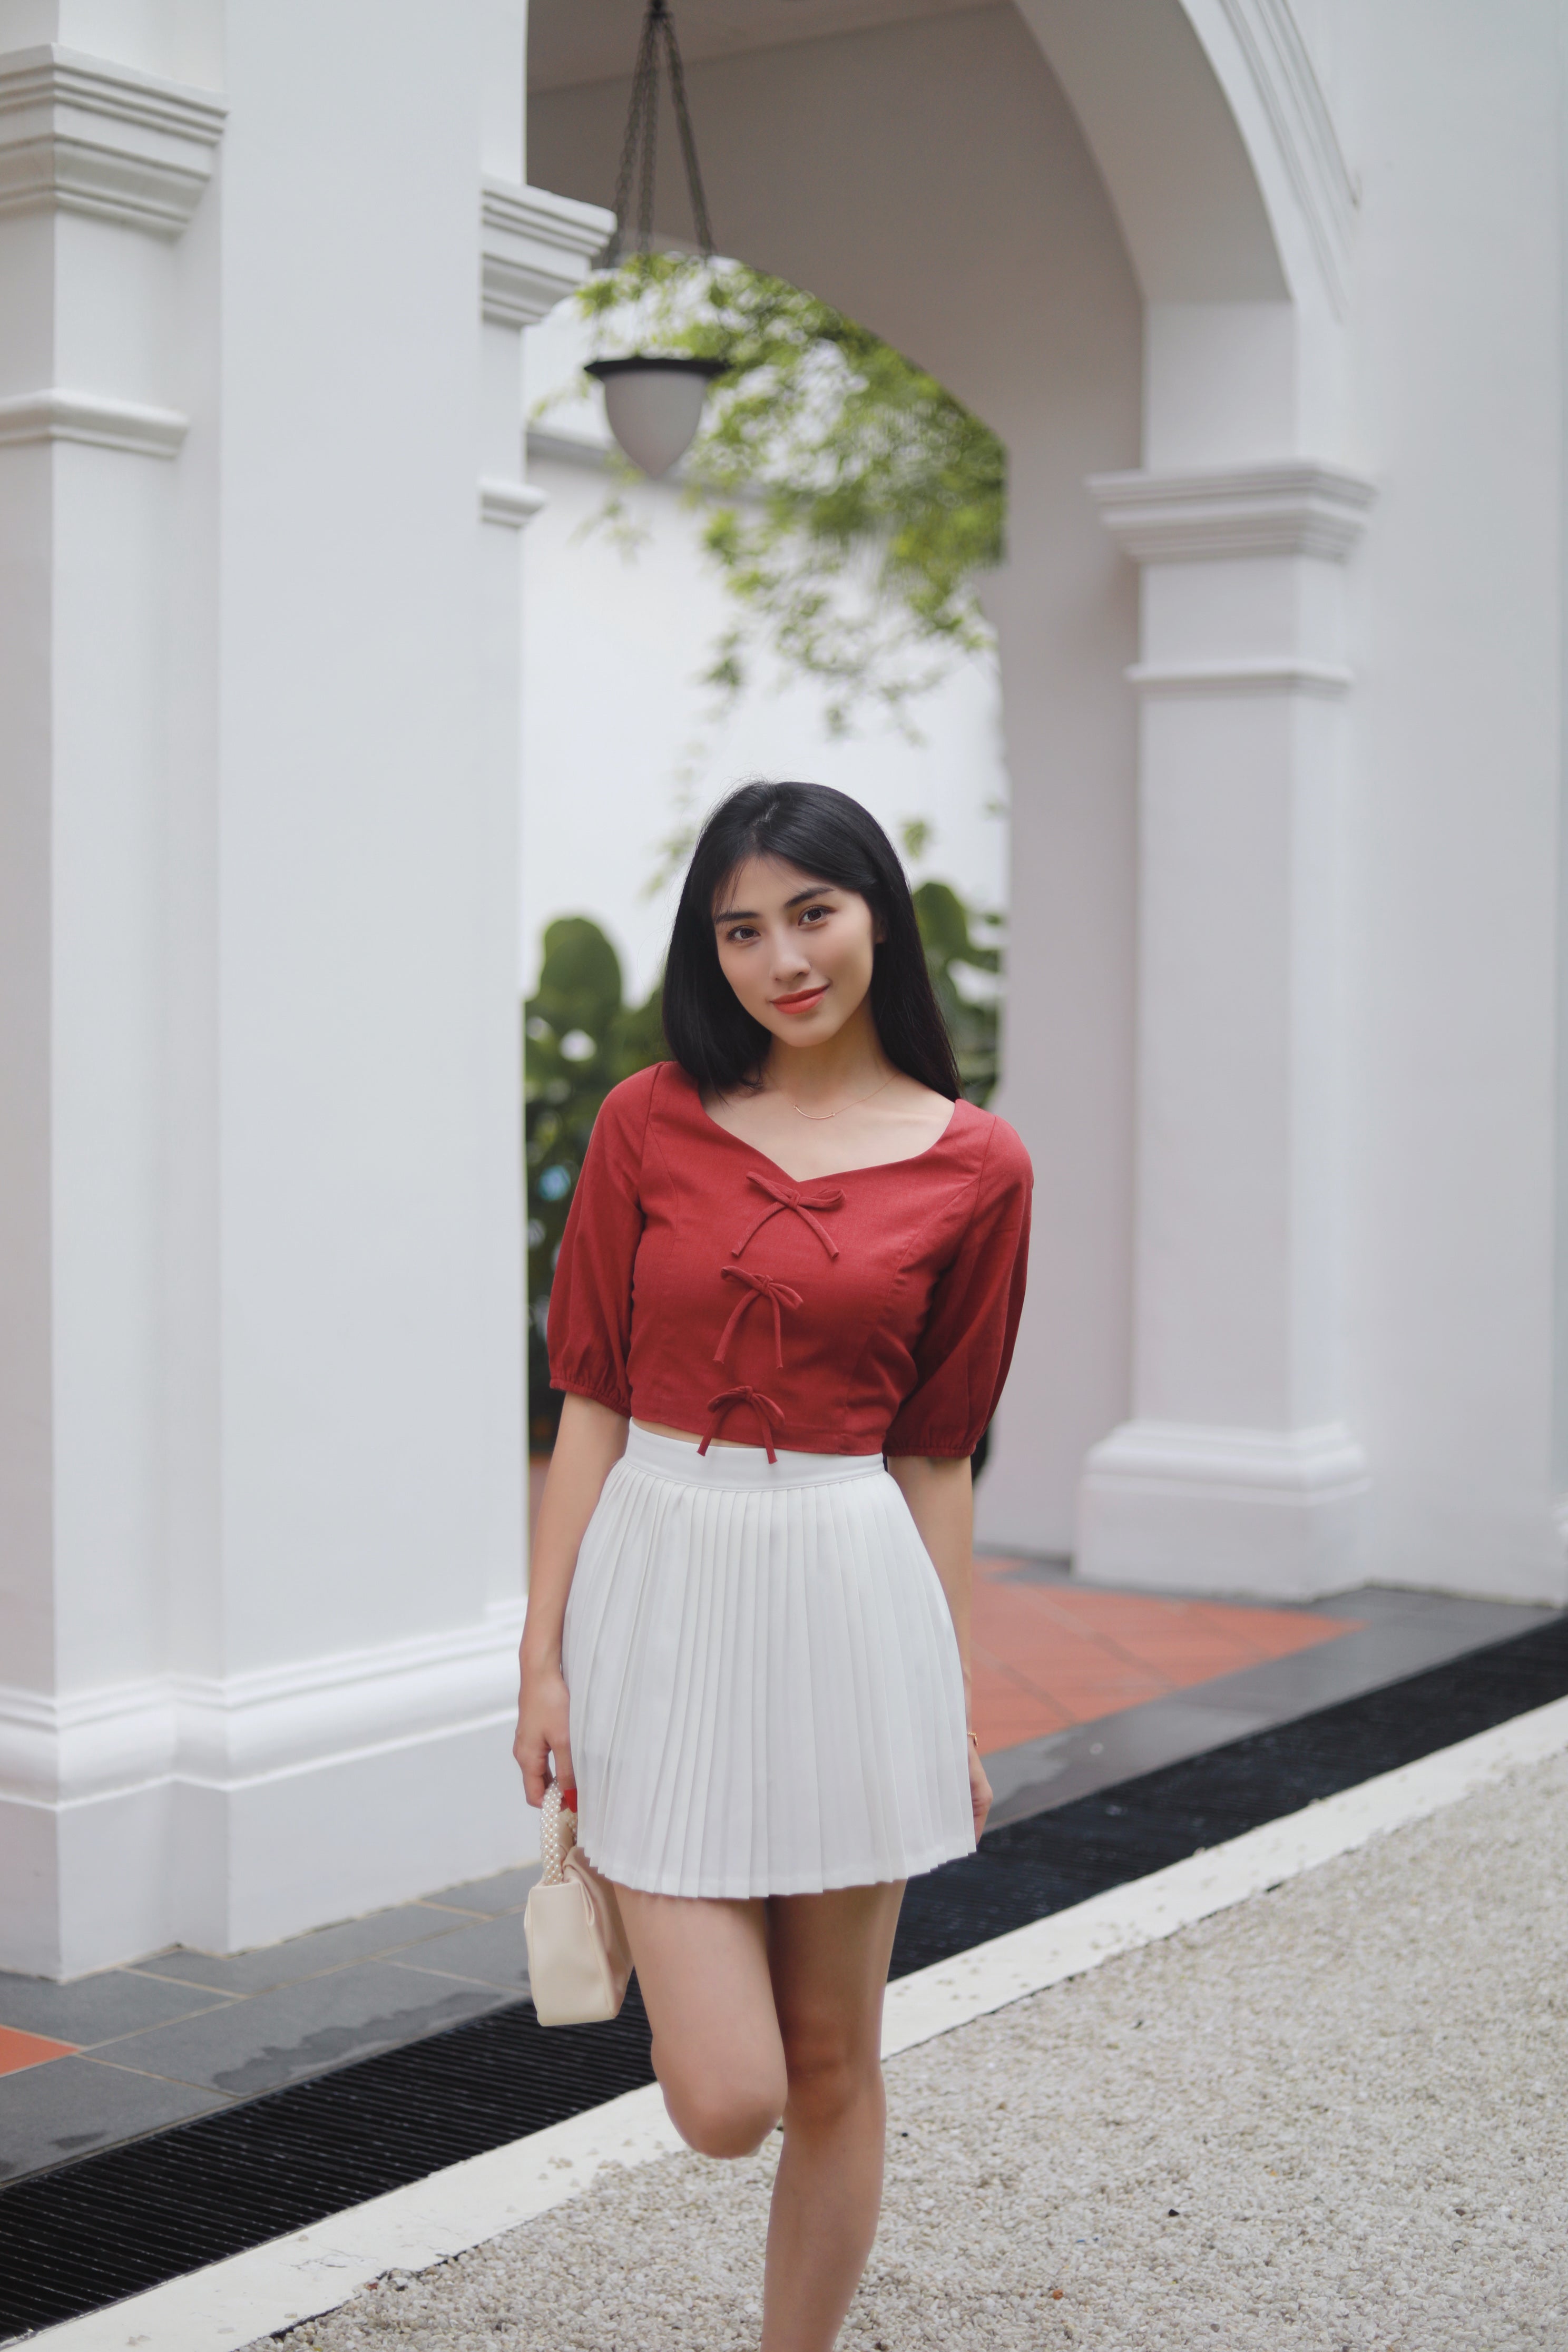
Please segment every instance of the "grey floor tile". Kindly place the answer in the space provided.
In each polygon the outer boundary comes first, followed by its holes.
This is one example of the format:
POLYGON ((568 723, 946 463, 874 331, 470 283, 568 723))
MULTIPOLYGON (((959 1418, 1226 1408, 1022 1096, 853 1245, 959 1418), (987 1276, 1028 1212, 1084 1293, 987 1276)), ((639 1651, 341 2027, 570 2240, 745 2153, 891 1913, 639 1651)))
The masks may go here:
POLYGON ((363 1960, 420 1942, 460 1922, 460 1916, 442 1907, 438 1899, 399 1906, 294 1937, 277 1945, 226 1957, 180 1949, 139 1963, 140 1972, 236 1994, 250 1994, 297 1982, 353 1962, 363 1960))
POLYGON ((89 2048, 148 2026, 224 2004, 222 1996, 200 1987, 163 1983, 128 1969, 112 1969, 66 1984, 9 1974, 0 1974, 0 2024, 89 2048))
POLYGON ((1466 1601, 1419 1592, 1365 1587, 1321 1605, 1321 1612, 1363 1619, 1363 1627, 1301 1651, 986 1757, 986 1768, 997 1798, 990 1819, 997 1826, 1068 1802, 1123 1780, 1415 1675, 1479 1646, 1529 1630, 1556 1612, 1516 1604, 1466 1601))
POLYGON ((257 1994, 216 2011, 150 2030, 115 2044, 115 2062, 243 2097, 412 2040, 497 2005, 503 1994, 376 1958, 257 1994))
POLYGON ((96 2148, 169 2126, 230 2103, 212 2090, 142 2075, 104 2062, 84 2057, 60 2059, 0 2077, 0 2179, 10 2178, 79 2157, 96 2148))
POLYGON ((528 1990, 526 1954, 521 1915, 510 1913, 458 1928, 422 1944, 407 1963, 424 1972, 440 1972, 505 1990, 516 1997, 528 1990))
POLYGON ((1162 1768, 1268 1727, 1273 1718, 1268 1713, 1203 1705, 1189 1694, 1158 1700, 987 1757, 986 1769, 995 1797, 990 1823, 996 1827, 1071 1801, 1137 1775, 1162 1768))
POLYGON ((1302 1604, 1309 1612, 1334 1617, 1350 1616, 1372 1622, 1405 1621, 1436 1605, 1437 1597, 1426 1592, 1390 1587, 1357 1587, 1322 1600, 1302 1604))
POLYGON ((526 1901, 528 1891, 540 1876, 540 1865, 536 1864, 440 1891, 429 1898, 431 1902, 458 1909, 494 1916, 511 1911, 521 1911, 526 1901))

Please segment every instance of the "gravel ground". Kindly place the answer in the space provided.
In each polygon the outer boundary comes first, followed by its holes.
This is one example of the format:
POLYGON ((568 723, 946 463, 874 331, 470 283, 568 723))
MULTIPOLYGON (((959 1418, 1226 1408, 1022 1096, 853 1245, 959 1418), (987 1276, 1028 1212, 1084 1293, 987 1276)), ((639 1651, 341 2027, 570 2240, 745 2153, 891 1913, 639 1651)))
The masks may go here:
MULTIPOLYGON (((1560 1758, 1223 1915, 890 2061, 890 2166, 880 2238, 840 2342, 843 2352, 1051 2352, 1070 2346, 1103 2352, 1489 2352, 1568 2345, 1568 1761, 1560 1758)), ((686 2156, 606 2176, 568 2206, 418 2277, 395 2277, 278 2340, 306 2352, 755 2352, 760 2263, 776 2139, 756 2159, 729 2167, 686 2156)))

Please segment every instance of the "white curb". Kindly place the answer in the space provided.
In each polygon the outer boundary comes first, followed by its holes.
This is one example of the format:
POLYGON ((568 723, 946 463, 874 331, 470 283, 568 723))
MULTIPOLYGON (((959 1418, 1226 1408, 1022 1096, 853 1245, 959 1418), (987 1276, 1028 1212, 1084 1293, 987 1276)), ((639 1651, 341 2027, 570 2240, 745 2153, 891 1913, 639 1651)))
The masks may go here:
MULTIPOLYGON (((646 2086, 575 2117, 343 2211, 323 2221, 26 2339, 49 2352, 227 2352, 338 2306, 387 2270, 417 2271, 475 2246, 569 2200, 605 2165, 636 2166, 679 2148, 656 2085, 646 2086)), ((1568 1697, 900 1980, 888 1990, 882 2050, 888 2057, 1214 1914, 1467 1796, 1513 1769, 1568 1750, 1568 1697)))

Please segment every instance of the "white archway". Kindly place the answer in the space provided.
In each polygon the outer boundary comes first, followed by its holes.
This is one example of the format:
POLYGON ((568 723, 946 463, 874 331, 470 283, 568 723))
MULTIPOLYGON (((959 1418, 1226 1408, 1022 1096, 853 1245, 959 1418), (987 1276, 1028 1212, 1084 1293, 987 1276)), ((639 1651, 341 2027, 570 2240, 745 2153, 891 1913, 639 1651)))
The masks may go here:
MULTIPOLYGON (((1038 0, 873 26, 847 6, 842 38, 740 54, 698 0, 681 13, 715 219, 746 257, 819 289, 925 361, 1005 435, 1015 463, 1013 564, 995 588, 1014 772, 1014 940, 1005 1104, 1037 1152, 1043 1196, 1035 1301, 983 1500, 990 1539, 1078 1553, 1089 1574, 1298 1591, 1347 1580, 1363 1465, 1343 1425, 1331 1316, 1331 1159, 1300 1150, 1302 1124, 1326 1134, 1333 1099, 1332 874, 1342 659, 1336 591, 1367 495, 1341 465, 1335 281, 1350 186, 1305 53, 1278 0, 1038 0), (1094 505, 1144 574, 1141 625, 1128 608, 1134 575, 1099 530, 1094 505), (1072 1485, 1093 1445, 1080 1526, 1073 1528, 1072 1485)), ((622 89, 604 82, 563 89, 537 106, 531 133, 541 174, 587 195, 609 162, 622 89)))
POLYGON ((1283 0, 1018 1, 1090 140, 1146 301, 1142 467, 1091 480, 1106 525, 1142 572, 1139 658, 1129 675, 1140 699, 1136 1198, 1130 1416, 1089 1454, 1076 1546, 1079 1571, 1092 1578, 1306 1598, 1357 1580, 1368 1468, 1346 1419, 1347 1381, 1340 1305, 1345 1039, 1342 922, 1347 669, 1342 576, 1372 501, 1371 486, 1345 465, 1340 345, 1353 187, 1306 48, 1283 0))

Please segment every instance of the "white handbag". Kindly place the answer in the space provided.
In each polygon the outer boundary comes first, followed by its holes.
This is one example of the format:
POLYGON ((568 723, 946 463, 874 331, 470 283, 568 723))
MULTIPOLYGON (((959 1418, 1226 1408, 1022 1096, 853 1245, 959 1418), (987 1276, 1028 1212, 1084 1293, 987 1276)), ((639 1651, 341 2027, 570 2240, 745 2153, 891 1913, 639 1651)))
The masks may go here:
POLYGON ((531 1992, 540 2025, 552 2026, 609 2021, 618 2015, 631 1970, 630 1952, 614 1889, 586 1861, 576 1843, 576 1813, 564 1806, 559 1782, 552 1782, 545 1794, 540 1820, 543 1875, 530 1891, 524 1916, 531 1992))

